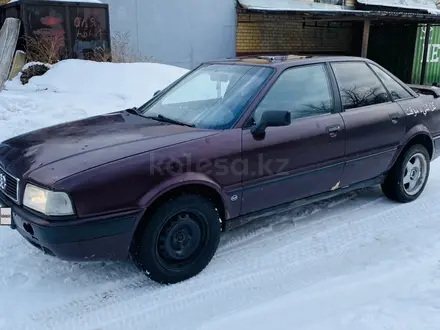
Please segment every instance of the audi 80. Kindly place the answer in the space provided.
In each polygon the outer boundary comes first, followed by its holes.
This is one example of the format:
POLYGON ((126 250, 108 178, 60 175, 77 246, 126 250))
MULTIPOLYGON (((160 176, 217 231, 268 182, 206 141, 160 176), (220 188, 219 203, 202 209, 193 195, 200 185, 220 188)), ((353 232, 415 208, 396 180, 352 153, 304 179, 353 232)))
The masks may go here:
POLYGON ((33 245, 48 254, 67 260, 116 260, 131 258, 145 274, 155 281, 166 284, 183 281, 202 272, 215 255, 221 233, 278 210, 284 210, 364 187, 380 185, 385 196, 394 201, 404 203, 413 201, 421 195, 428 180, 431 162, 439 156, 440 120, 439 88, 407 85, 378 64, 365 58, 296 56, 246 57, 204 63, 156 94, 142 106, 48 127, 10 138, 0 144, 0 203, 12 209, 12 227, 33 245))

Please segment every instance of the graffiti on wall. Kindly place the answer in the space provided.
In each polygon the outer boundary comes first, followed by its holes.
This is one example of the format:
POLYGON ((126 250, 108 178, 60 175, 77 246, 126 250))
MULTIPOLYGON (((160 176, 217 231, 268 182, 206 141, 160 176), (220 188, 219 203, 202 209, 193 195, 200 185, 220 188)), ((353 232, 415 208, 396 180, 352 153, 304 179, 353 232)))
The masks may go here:
POLYGON ((85 41, 88 40, 97 40, 101 39, 102 29, 94 16, 90 16, 90 17, 86 19, 82 17, 77 16, 74 20, 74 25, 76 29, 76 39, 85 41))
POLYGON ((73 36, 75 40, 73 50, 77 58, 84 59, 94 56, 97 51, 107 50, 107 42, 104 33, 104 28, 106 25, 106 16, 104 11, 90 10, 87 9, 76 14, 73 18, 73 36))

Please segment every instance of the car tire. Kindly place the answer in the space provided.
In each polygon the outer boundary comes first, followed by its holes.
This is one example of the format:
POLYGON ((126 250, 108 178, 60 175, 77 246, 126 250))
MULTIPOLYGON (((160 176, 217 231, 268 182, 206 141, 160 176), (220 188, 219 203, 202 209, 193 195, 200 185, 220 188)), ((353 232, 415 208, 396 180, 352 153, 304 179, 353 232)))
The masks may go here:
POLYGON ((389 199, 402 203, 407 203, 413 201, 419 197, 424 190, 429 177, 430 169, 430 157, 426 148, 422 145, 414 145, 401 155, 387 175, 381 187, 384 194, 389 199))
POLYGON ((183 195, 167 202, 160 206, 148 220, 136 242, 132 256, 136 264, 151 280, 163 284, 172 284, 184 281, 202 272, 211 261, 219 245, 221 230, 219 215, 214 206, 208 199, 197 195, 183 195))

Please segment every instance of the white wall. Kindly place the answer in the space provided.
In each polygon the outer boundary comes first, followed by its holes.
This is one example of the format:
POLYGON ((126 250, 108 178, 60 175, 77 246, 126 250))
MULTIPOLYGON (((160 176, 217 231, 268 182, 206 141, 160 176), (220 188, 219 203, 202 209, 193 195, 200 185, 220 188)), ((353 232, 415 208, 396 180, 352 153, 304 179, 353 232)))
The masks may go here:
POLYGON ((179 66, 191 69, 204 61, 235 56, 235 41, 236 25, 235 0, 139 0, 102 0, 109 4, 111 32, 130 32, 132 46, 144 56, 151 56, 160 62, 179 66))

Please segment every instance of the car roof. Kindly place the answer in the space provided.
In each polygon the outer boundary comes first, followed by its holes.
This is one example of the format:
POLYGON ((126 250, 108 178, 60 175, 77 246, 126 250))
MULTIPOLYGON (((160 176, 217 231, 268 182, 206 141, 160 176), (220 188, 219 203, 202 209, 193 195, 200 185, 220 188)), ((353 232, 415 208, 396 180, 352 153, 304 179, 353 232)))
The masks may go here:
POLYGON ((359 61, 372 62, 366 58, 353 56, 325 55, 317 56, 319 55, 298 55, 292 54, 290 55, 256 55, 239 57, 206 62, 204 64, 241 64, 265 66, 275 67, 278 68, 289 67, 311 63, 316 63, 340 61, 359 61))

